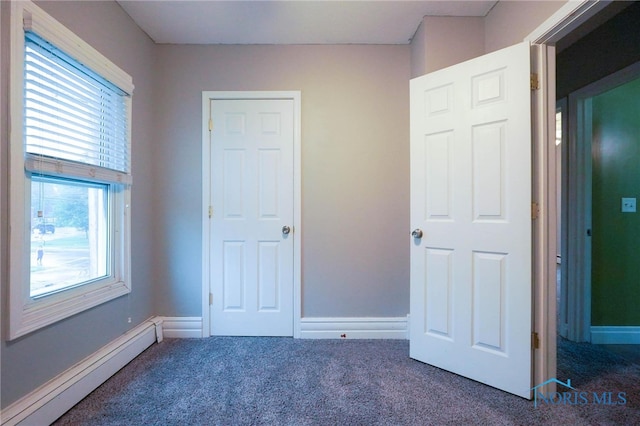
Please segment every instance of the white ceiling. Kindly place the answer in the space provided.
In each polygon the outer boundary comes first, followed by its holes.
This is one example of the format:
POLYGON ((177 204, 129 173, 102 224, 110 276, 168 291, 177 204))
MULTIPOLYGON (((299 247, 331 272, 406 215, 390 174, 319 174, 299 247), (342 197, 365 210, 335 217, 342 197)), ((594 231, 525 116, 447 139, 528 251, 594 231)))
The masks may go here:
POLYGON ((184 0, 118 0, 119 4, 148 35, 157 43, 186 44, 408 44, 424 16, 485 16, 497 2, 477 0, 465 1, 373 1, 361 0, 339 1, 329 0, 319 1, 307 0, 287 1, 267 0, 249 1, 237 0, 233 1, 211 0, 192 1, 184 0))

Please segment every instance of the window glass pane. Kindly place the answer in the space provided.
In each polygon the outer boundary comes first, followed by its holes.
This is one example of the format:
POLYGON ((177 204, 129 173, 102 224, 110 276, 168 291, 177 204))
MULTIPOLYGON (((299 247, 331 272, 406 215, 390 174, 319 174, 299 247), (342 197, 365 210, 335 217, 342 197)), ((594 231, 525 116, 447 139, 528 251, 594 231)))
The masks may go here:
POLYGON ((31 244, 30 297, 39 296, 88 283, 107 276, 110 270, 108 204, 109 185, 33 176, 31 187, 31 244))

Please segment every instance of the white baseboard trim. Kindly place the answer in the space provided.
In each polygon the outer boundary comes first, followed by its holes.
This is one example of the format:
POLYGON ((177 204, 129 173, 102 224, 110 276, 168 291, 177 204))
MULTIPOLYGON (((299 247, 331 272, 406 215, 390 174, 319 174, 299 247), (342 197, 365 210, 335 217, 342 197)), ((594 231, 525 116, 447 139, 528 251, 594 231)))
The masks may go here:
POLYGON ((1 412, 0 417, 2 425, 41 425, 50 424, 89 394, 114 374, 155 342, 162 340, 162 321, 158 316, 148 320, 114 340, 83 360, 9 406, 1 412))
POLYGON ((640 344, 640 326, 591 326, 590 330, 591 334, 591 344, 640 344))
POLYGON ((352 318, 301 318, 300 323, 300 338, 313 339, 408 339, 408 322, 407 317, 361 318, 352 318))
POLYGON ((169 338, 199 338, 203 337, 202 317, 161 317, 163 322, 163 336, 169 338))

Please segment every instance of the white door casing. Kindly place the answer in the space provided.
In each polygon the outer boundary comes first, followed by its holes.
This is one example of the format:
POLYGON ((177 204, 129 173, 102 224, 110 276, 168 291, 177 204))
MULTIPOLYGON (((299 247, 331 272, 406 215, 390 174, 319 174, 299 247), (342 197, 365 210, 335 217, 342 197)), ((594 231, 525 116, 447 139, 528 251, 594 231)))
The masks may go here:
POLYGON ((294 99, 210 99, 211 132, 210 151, 211 176, 210 191, 212 214, 210 221, 210 248, 209 263, 211 296, 210 315, 210 335, 294 336, 294 276, 296 229, 294 208, 295 180, 294 141, 296 137, 295 113, 296 104, 294 99))
POLYGON ((423 233, 422 238, 411 238, 411 303, 410 356, 416 359, 527 398, 531 395, 531 350, 532 294, 531 161, 530 49, 528 43, 523 43, 411 80, 411 96, 411 225, 423 233))

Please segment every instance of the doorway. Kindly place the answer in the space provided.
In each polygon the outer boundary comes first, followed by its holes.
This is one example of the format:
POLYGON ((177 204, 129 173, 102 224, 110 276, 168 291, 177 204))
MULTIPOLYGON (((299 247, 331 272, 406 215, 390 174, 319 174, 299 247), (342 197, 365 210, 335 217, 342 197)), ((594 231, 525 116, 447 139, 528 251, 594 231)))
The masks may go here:
MULTIPOLYGON (((592 224, 591 210, 592 204, 591 173, 592 153, 589 146, 592 132, 592 101, 596 96, 633 79, 634 71, 630 66, 640 59, 640 48, 636 47, 640 39, 632 28, 640 17, 640 5, 636 3, 615 2, 605 8, 574 31, 557 42, 556 51, 556 73, 558 106, 564 113, 565 135, 567 120, 570 124, 569 138, 577 143, 564 144, 562 168, 565 172, 563 178, 562 204, 566 207, 561 221, 563 233, 561 291, 558 309, 558 330, 560 335, 574 341, 591 341, 591 294, 592 250, 600 251, 600 244, 595 248, 592 243, 602 237, 589 235, 602 230, 602 226, 592 224)), ((615 205, 609 205, 609 216, 619 214, 621 198, 615 205)), ((597 270, 599 265, 593 264, 597 270)), ((613 199, 607 201, 613 203, 613 199)))
POLYGON ((574 341, 590 342, 595 344, 640 342, 635 303, 640 296, 636 290, 637 277, 640 272, 633 254, 640 250, 637 231, 640 227, 635 205, 640 177, 635 171, 640 160, 640 142, 637 137, 638 131, 637 117, 640 112, 640 63, 636 63, 570 94, 568 105, 570 134, 568 154, 564 161, 568 168, 566 189, 568 204, 575 206, 566 215, 567 233, 565 239, 568 250, 568 261, 563 269, 559 331, 562 336, 574 341))
MULTIPOLYGON (((624 262, 625 250, 619 240, 613 247, 605 248, 611 234, 626 235, 617 231, 621 226, 626 229, 625 223, 634 218, 634 213, 622 213, 622 198, 636 198, 634 194, 624 195, 630 189, 617 189, 611 185, 611 178, 602 176, 602 164, 605 159, 608 168, 617 161, 620 170, 619 146, 608 144, 608 149, 603 150, 601 130, 601 116, 604 99, 613 96, 610 91, 638 77, 638 67, 631 65, 640 59, 639 39, 632 24, 640 18, 640 4, 615 2, 585 24, 580 31, 582 39, 569 36, 557 43, 557 89, 558 107, 573 125, 568 137, 580 140, 571 147, 564 146, 562 167, 565 171, 562 195, 563 214, 560 223, 563 231, 561 265, 562 272, 558 308, 558 334, 572 341, 593 343, 593 350, 614 352, 633 362, 640 360, 640 347, 628 343, 640 343, 638 322, 623 314, 637 310, 624 310, 625 301, 637 300, 637 295, 627 293, 622 303, 612 301, 626 292, 615 290, 622 275, 627 274, 634 269, 620 265, 610 266, 619 261, 624 262), (594 150, 584 145, 594 140, 594 150), (592 179, 592 160, 595 173, 592 179), (573 175, 567 183, 567 174, 573 175), (613 262, 609 259, 612 255, 616 258, 613 262), (613 317, 610 307, 614 305, 613 317)), ((616 180, 621 183, 627 179, 625 173, 616 180)), ((561 347, 573 343, 559 339, 561 347)), ((566 129, 566 118, 563 122, 566 129)))
MULTIPOLYGON (((606 70, 618 65, 615 57, 616 49, 611 49, 616 43, 609 38, 597 37, 595 29, 630 5, 625 2, 580 1, 566 3, 552 16, 529 35, 526 40, 539 47, 537 56, 533 57, 536 70, 539 74, 542 89, 534 105, 534 111, 539 119, 533 133, 536 152, 534 166, 538 173, 534 183, 534 198, 540 201, 539 209, 543 222, 538 221, 535 230, 534 248, 536 252, 534 259, 534 331, 533 346, 538 349, 534 351, 534 382, 541 383, 557 374, 557 273, 556 228, 559 224, 556 218, 556 168, 555 125, 556 99, 563 98, 560 88, 566 85, 577 84, 572 91, 589 83, 583 79, 593 77, 584 73, 590 62, 598 66, 598 72, 604 72, 603 76, 611 72, 606 70), (563 61, 561 51, 574 44, 583 44, 584 62, 573 58, 563 61), (606 59, 594 59, 595 54, 605 55, 606 59)), ((636 25, 633 17, 622 24, 628 38, 622 46, 633 54, 640 53, 640 40, 634 41, 640 34, 632 30, 636 25)), ((563 255, 561 262, 564 270, 569 260, 563 255)), ((546 384, 547 391, 555 391, 555 384, 546 384)), ((568 226, 564 226, 561 231, 566 234, 568 226)), ((626 59, 629 55, 620 55, 626 59)))

